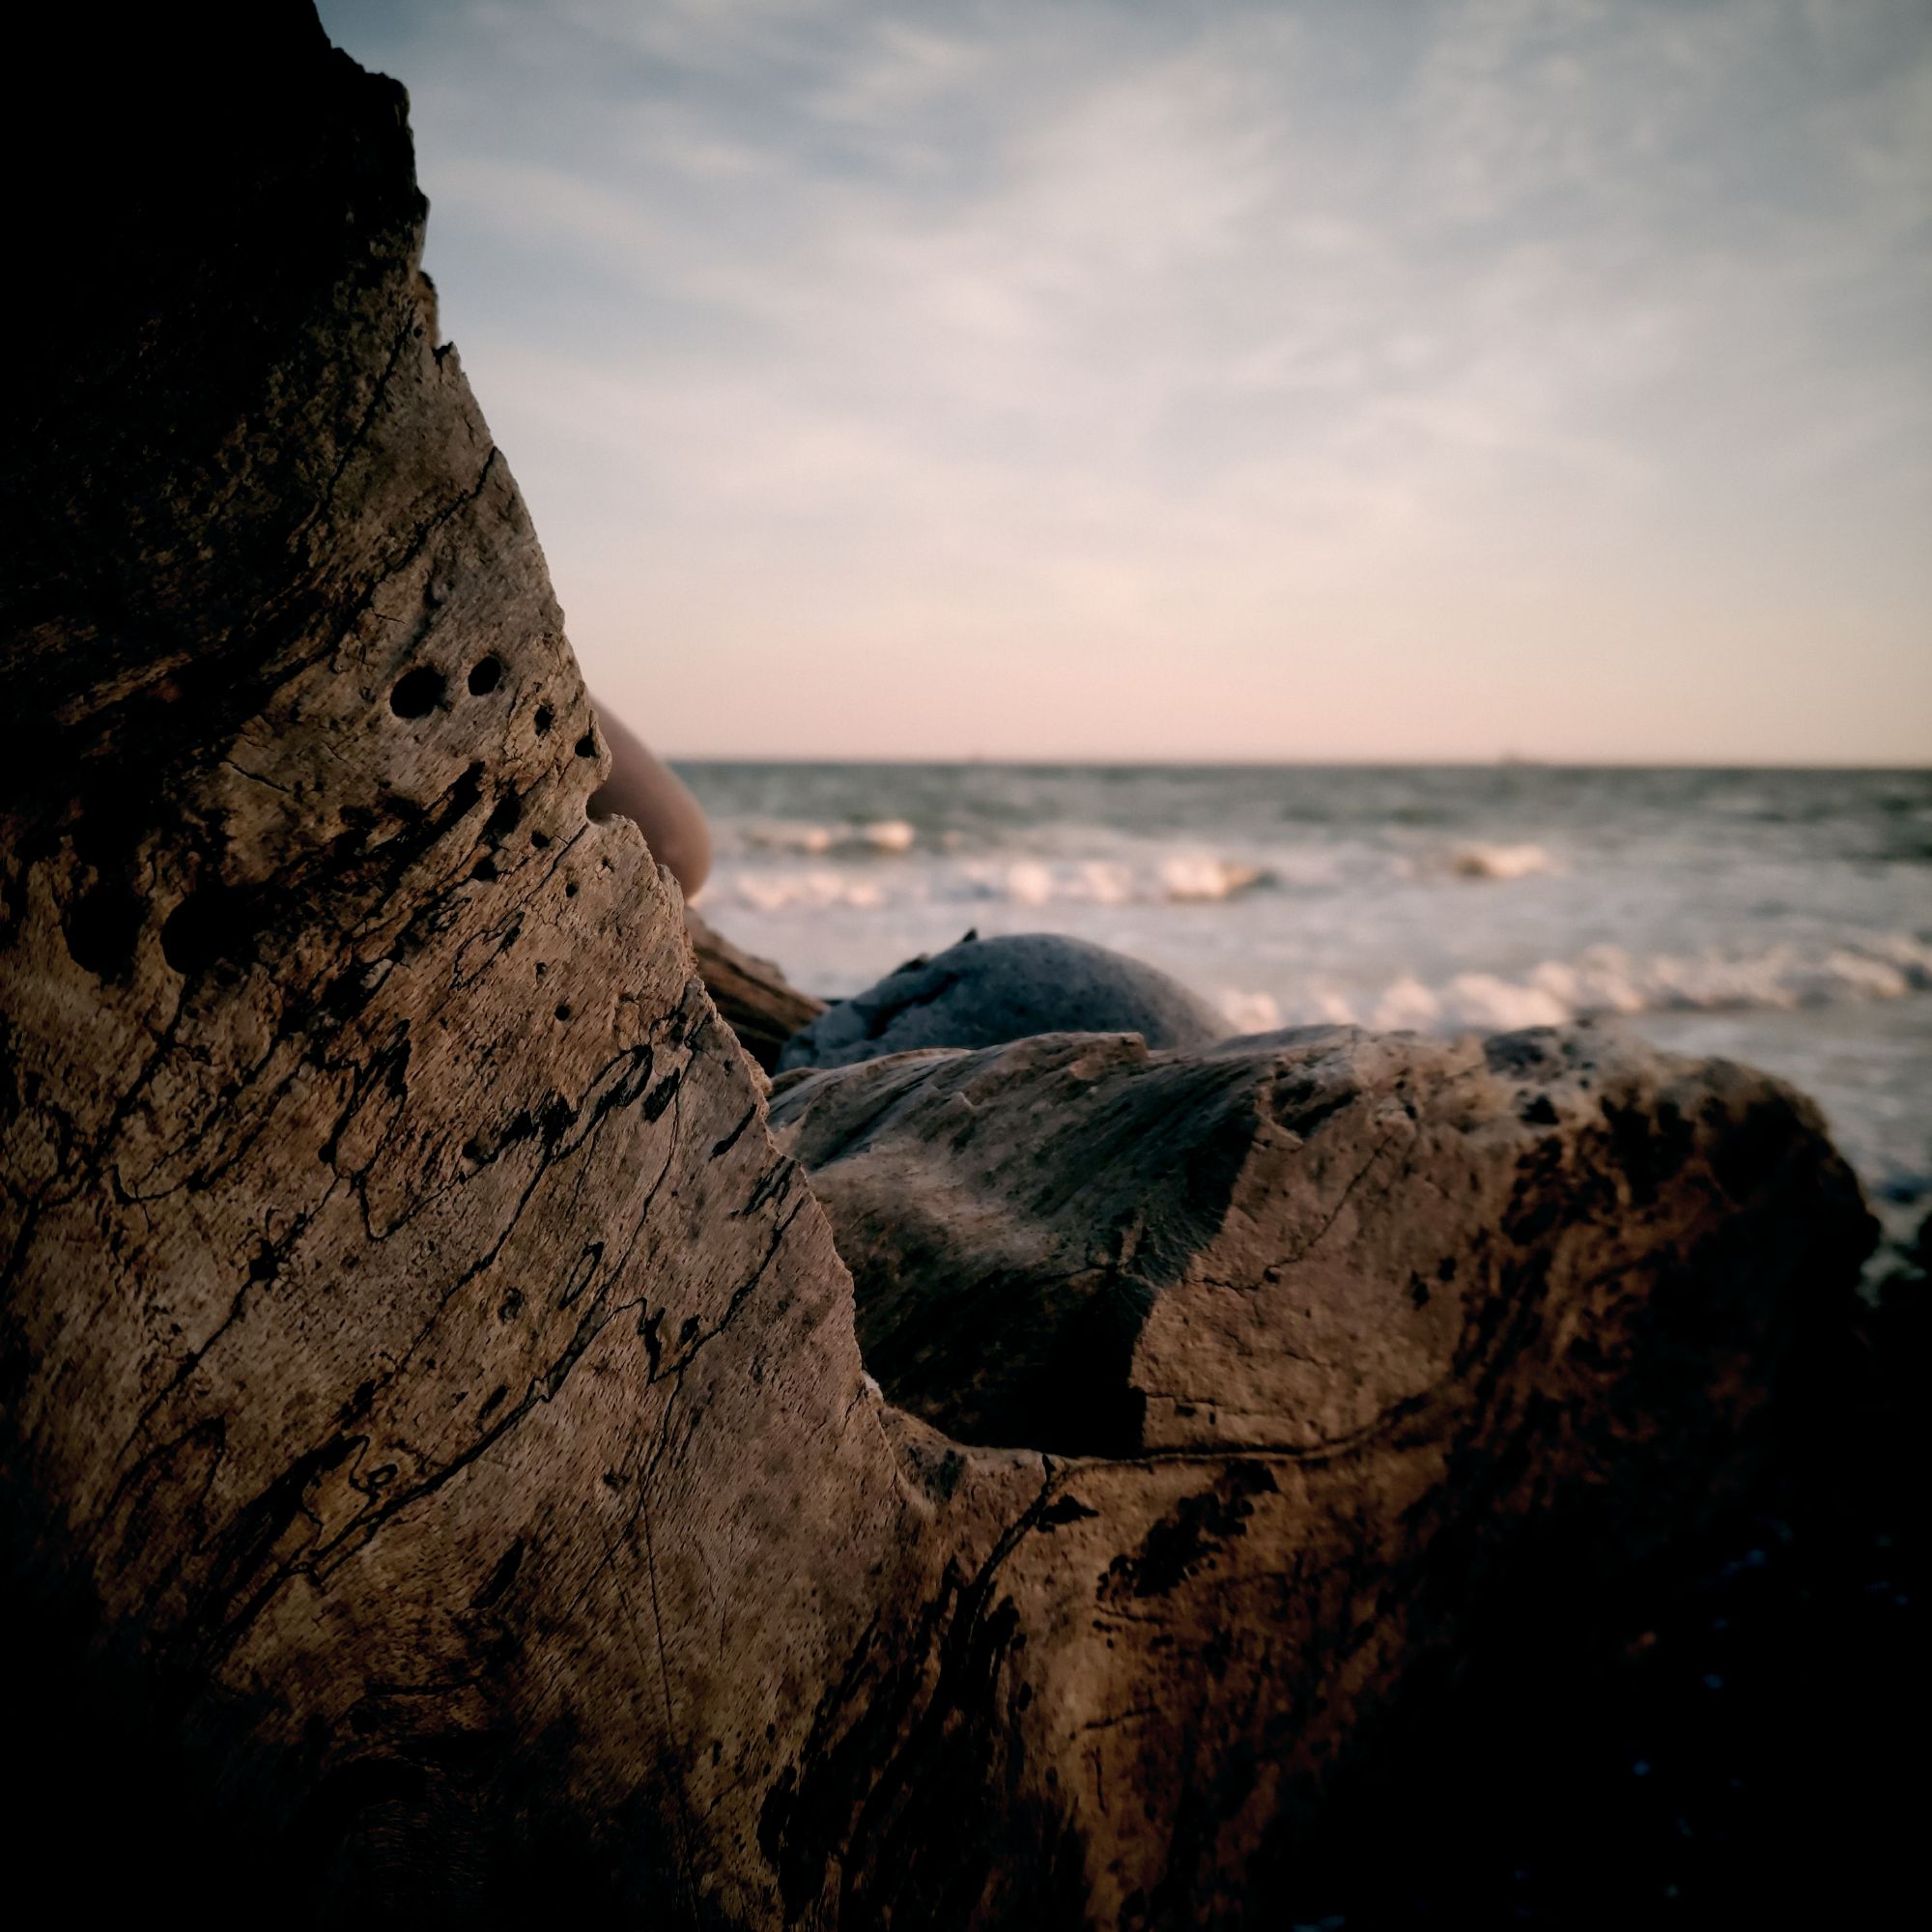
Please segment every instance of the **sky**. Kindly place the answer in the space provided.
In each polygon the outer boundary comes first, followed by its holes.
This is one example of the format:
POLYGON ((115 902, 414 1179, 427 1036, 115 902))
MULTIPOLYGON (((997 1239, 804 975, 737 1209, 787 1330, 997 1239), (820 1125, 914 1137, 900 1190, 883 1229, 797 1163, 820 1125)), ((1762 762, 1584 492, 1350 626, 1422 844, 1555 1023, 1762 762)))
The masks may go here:
POLYGON ((1896 0, 959 0, 929 6, 803 0, 320 0, 336 43, 408 85, 442 322, 531 508, 590 688, 669 756, 1932 763, 1932 4, 1896 0))

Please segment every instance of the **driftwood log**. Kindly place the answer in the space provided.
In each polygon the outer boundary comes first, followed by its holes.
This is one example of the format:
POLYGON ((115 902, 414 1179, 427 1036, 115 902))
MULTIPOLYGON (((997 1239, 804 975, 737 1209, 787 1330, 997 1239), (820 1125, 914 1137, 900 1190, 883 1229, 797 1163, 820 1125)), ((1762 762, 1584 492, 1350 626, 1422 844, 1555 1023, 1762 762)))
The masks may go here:
POLYGON ((826 1003, 792 986, 778 964, 742 951, 695 913, 687 909, 686 925, 696 970, 715 1008, 750 1055, 767 1074, 777 1066, 780 1051, 790 1037, 828 1009, 826 1003))
POLYGON ((983 1093, 1060 1177, 1012 1210, 1014 1290, 915 1349, 919 1406, 956 1418, 962 1441, 886 1398, 862 1362, 850 1282, 801 1168, 773 1143, 760 1084, 696 977, 677 895, 631 825, 585 817, 607 759, 523 503, 426 301, 403 91, 330 50, 305 7, 268 4, 121 21, 71 67, 74 166, 38 168, 24 259, 54 244, 6 453, 4 865, 0 901, 0 1540, 15 1664, 16 1872, 58 1876, 70 1912, 165 1896, 200 1917, 484 1921, 561 1909, 687 1926, 1134 1926, 1259 1922, 1336 1763, 1556 1523, 1583 1521, 1615 1558, 1720 1490, 1805 1297, 1840 1281, 1864 1240, 1857 1194, 1804 1108, 1767 1083, 1673 1067, 1599 1097, 1564 1055, 1517 1069, 1405 1044, 1288 1045, 1167 1072, 1109 1039, 974 1062, 877 1063, 786 1096, 870 1284, 881 1279, 881 1163, 903 1156, 930 1280, 984 1271, 1001 1232, 931 1205, 1006 1182, 970 1127, 983 1093), (1079 1391, 1095 1430, 1041 1423, 1032 1363, 1080 1312, 1037 1272, 1052 1261, 1130 1286, 1079 1391), (1138 1229, 1096 1161, 1113 1143, 1081 1093, 1159 1131, 1170 1103, 1212 1133, 1122 1150, 1150 1197, 1138 1229), (842 1112, 841 1091, 912 1108, 901 1141, 842 1112), (950 1182, 932 1161, 948 1107, 965 1164, 950 1182), (1291 1325, 1248 1364, 1264 1308, 1291 1325))
POLYGON ((1305 1458, 1359 1450, 1353 1479, 1371 1482, 1378 1453, 1417 1432, 1456 1450, 1466 1482, 1476 1440, 1538 1411, 1566 1418, 1538 1482, 1614 1486, 1618 1508, 1662 1531, 1684 1520, 1667 1499, 1687 1469, 1716 1470, 1762 1395, 1805 1274, 1859 1217, 1856 1195, 1805 1103, 1745 1068, 1685 1062, 1587 1027, 1445 1042, 1321 1026, 1235 1040, 1201 1054, 1151 1053, 1135 1036, 1049 1036, 970 1053, 924 1053, 780 1078, 770 1113, 781 1146, 804 1162, 855 1282, 858 1331, 867 1362, 894 1399, 958 1438, 1090 1456, 1282 1449, 1305 1458))

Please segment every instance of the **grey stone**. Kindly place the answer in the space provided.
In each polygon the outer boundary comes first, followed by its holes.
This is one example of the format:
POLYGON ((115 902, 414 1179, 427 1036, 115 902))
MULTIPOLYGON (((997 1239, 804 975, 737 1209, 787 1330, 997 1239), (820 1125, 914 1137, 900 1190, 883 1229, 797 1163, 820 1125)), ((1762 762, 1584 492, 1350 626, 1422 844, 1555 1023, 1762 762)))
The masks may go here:
POLYGON ((911 960, 862 993, 834 1007, 785 1042, 778 1070, 851 1065, 916 1048, 981 1048, 1051 1032, 1132 1033, 1153 1050, 1201 1051, 1229 1032, 1210 1009, 1176 980, 1145 963, 1081 940, 1053 934, 1012 935, 982 940, 972 935, 935 955, 911 960))

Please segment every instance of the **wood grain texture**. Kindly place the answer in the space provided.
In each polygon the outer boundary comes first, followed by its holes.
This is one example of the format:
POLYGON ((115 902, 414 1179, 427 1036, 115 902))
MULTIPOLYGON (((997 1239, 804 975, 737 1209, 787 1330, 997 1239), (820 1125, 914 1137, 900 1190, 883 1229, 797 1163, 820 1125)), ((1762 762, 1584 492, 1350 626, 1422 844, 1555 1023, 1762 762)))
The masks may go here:
POLYGON ((401 1806, 468 1833, 491 1869, 559 1834, 599 1885, 688 1918, 767 1918, 777 1884, 755 1849, 761 1796, 915 1542, 822 1214, 762 1130, 755 1080, 695 976, 678 902, 631 825, 585 818, 606 760, 527 515, 450 349, 432 338, 417 268, 422 227, 399 90, 298 32, 268 37, 244 91, 273 110, 223 123, 223 166, 168 180, 165 141, 114 281, 9 446, 6 661, 17 694, 5 805, 5 1485, 21 1596, 88 1605, 93 1635, 76 1671, 113 1679, 110 1704, 142 1711, 245 1836, 358 1843, 401 1806), (838 1526, 800 1539, 836 1492, 838 1526))
MULTIPOLYGON (((1764 1450, 1770 1405, 1809 1327, 1849 1294, 1870 1230, 1857 1188, 1808 1103, 1765 1077, 1718 1062, 1698 1065, 1580 1029, 1446 1042, 1314 1027, 1197 1054, 1151 1053, 1134 1036, 1050 1036, 971 1052, 927 1051, 779 1079, 771 1107, 780 1144, 805 1162, 855 1277, 860 1337, 889 1395, 959 1439, 1057 1449, 1027 1531, 1000 1557, 1019 1685, 1004 1714, 1009 1744, 1073 1822, 1086 1909, 1096 1925, 1258 1924, 1334 1779, 1492 1620, 1560 1617, 1567 1594, 1610 1581, 1696 1530, 1748 1480, 1764 1450)), ((970 1450, 943 1451, 969 1481, 970 1450)))

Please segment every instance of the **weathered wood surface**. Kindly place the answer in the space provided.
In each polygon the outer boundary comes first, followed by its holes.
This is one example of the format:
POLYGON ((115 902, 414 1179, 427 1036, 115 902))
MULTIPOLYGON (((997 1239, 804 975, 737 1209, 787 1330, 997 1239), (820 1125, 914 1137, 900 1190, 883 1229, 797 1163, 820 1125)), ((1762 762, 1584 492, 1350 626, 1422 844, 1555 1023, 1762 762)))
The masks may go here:
POLYGON ((757 1843, 762 1804, 881 1604, 919 1596, 921 1499, 903 1484, 861 1368, 827 1225, 762 1130, 754 1079, 694 975, 679 906, 632 826, 585 819, 606 761, 526 510, 450 349, 433 340, 418 295, 421 222, 399 86, 358 71, 283 8, 260 8, 264 44, 185 98, 157 83, 100 309, 80 311, 8 453, 6 625, 15 732, 5 770, 5 1489, 16 1603, 88 1603, 95 1634, 84 1662, 254 1838, 385 1835, 400 1813, 477 1823, 482 1856, 516 1862, 540 1838, 577 1839, 576 1867, 666 1914, 769 1922, 778 1886, 757 1843), (206 111, 220 138, 173 172, 175 125, 206 111))
POLYGON ((1059 1035, 969 1052, 930 1051, 779 1078, 770 1114, 780 1144, 805 1163, 854 1276, 861 1344, 890 1397, 962 1440, 1046 1448, 1054 1535, 1015 1546, 1000 1582, 1032 1647, 1018 1668, 1049 1717, 1020 1737, 1052 1790, 1071 1791, 1097 1923, 1254 1923, 1339 1769, 1493 1618, 1542 1623, 1696 1532, 1747 1484, 1767 1447, 1774 1392, 1848 1294, 1871 1231, 1856 1187, 1808 1103, 1765 1077, 1720 1062, 1697 1065, 1584 1029, 1446 1042, 1316 1027, 1195 1054, 1151 1054, 1135 1037, 1059 1035))
POLYGON ((714 1006, 749 1054, 767 1074, 776 1066, 781 1048, 793 1034, 828 1009, 826 1003, 792 986, 778 964, 744 952, 709 925, 696 913, 687 910, 686 924, 696 970, 714 1006))
MULTIPOLYGON (((960 1444, 889 1403, 862 1367, 850 1284, 804 1176, 768 1134, 760 1083, 696 977, 679 907, 633 827, 584 815, 606 760, 526 511, 449 348, 435 342, 417 268, 422 221, 398 88, 329 52, 305 9, 267 5, 223 19, 170 14, 98 48, 90 84, 123 80, 108 202, 89 176, 44 178, 46 230, 89 236, 82 299, 49 323, 6 456, 4 895, 0 899, 0 1535, 27 1687, 15 1749, 35 1781, 32 1832, 84 1836, 70 1893, 141 1892, 190 1824, 198 1914, 260 1912, 249 1873, 272 1874, 279 1910, 435 1922, 543 1905, 705 1926, 1233 1924, 1269 1892, 1345 1741, 1446 1640, 1552 1505, 1679 1454, 1695 1493, 1723 1479, 1726 1428, 1758 1399, 1804 1283, 1827 1285, 1863 1236, 1855 1196, 1812 1125, 1771 1089, 1711 1088, 1751 1155, 1724 1181, 1723 1122, 1695 1117, 1697 1199, 1624 1158, 1592 1186, 1607 1277, 1560 1266, 1584 1131, 1510 1125, 1469 1172, 1521 1195, 1473 1288, 1448 1283, 1416 1318, 1447 1378, 1390 1383, 1325 1276, 1321 1336, 1360 1412, 1341 1441, 1293 1384, 1241 1391, 1238 1429, 1115 1441, 1110 1459, 960 1444), (1641 1230, 1668 1235, 1669 1266, 1643 1259, 1641 1230)), ((1268 1158, 1302 1165, 1284 1211, 1316 1260, 1367 1211, 1317 1133, 1282 1118, 1268 1158)), ((1363 1104, 1396 1135, 1462 1132, 1403 1094, 1464 1092, 1420 1048, 1384 1052, 1363 1104)), ((1053 1242, 1106 1258, 1121 1230, 1033 1204, 1053 1242)), ((1184 1334, 1159 1345, 1176 1390, 1202 1387, 1184 1334)), ((985 1335, 962 1325, 955 1372, 973 1381, 985 1335)), ((1660 1105, 1628 1134, 1670 1140, 1660 1105)))
POLYGON ((1049 1036, 970 1053, 917 1053, 848 1068, 782 1075, 772 1104, 780 1144, 805 1163, 854 1279, 866 1360, 895 1399, 960 1438, 1085 1454, 1282 1448, 1314 1456, 1371 1441, 1422 1413, 1492 1427, 1492 1375, 1527 1376, 1608 1447, 1626 1429, 1740 1421, 1796 1307, 1797 1283, 1861 1217, 1855 1189, 1807 1104, 1764 1077, 1723 1063, 1688 1063, 1587 1027, 1448 1042, 1321 1026, 1234 1040, 1203 1054, 1151 1053, 1134 1036, 1049 1036), (1673 1326, 1680 1350, 1703 1335, 1709 1415, 1663 1382, 1644 1345, 1673 1326))

